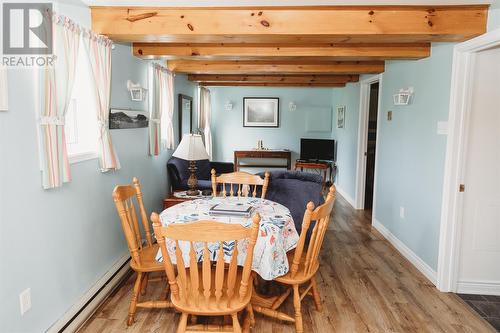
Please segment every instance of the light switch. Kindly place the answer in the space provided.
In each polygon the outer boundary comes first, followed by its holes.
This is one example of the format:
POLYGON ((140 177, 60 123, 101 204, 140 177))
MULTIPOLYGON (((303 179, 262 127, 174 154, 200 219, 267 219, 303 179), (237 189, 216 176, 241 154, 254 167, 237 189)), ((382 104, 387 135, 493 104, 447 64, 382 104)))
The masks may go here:
POLYGON ((448 121, 438 121, 437 124, 437 134, 440 135, 447 135, 448 133, 448 121))
POLYGON ((392 121, 392 111, 388 111, 387 114, 387 119, 388 121, 392 121))

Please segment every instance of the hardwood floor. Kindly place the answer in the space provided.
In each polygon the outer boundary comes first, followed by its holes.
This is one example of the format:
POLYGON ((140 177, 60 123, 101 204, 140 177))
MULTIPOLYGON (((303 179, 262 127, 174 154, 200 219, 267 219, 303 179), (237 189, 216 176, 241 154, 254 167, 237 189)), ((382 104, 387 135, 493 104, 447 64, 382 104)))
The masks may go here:
MULTIPOLYGON (((481 332, 496 332, 489 324, 467 306, 465 302, 453 294, 441 293, 405 259, 375 230, 371 228, 369 215, 362 211, 356 211, 342 198, 338 196, 321 255, 321 267, 317 279, 323 305, 323 312, 319 313, 315 309, 312 297, 306 297, 303 302, 302 309, 305 332, 481 332)), ((179 315, 170 310, 148 310, 137 309, 136 322, 132 327, 126 327, 127 313, 133 279, 132 275, 121 287, 117 289, 84 326, 79 332, 175 332, 179 315)), ((280 333, 294 332, 294 325, 287 324, 256 314, 256 326, 252 331, 280 333)), ((162 291, 159 284, 150 284, 148 293, 158 298, 162 291)), ((282 309, 293 316, 292 299, 288 298, 282 309)))

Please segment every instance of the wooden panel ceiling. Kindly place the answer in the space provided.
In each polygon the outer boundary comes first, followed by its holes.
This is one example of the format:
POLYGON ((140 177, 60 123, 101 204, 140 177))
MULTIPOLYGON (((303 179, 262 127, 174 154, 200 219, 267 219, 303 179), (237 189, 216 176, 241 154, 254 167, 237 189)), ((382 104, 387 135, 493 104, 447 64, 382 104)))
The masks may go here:
POLYGON ((284 85, 295 86, 342 85, 361 74, 384 72, 384 59, 406 59, 413 60, 429 57, 431 49, 430 42, 463 41, 486 32, 487 5, 456 6, 324 6, 300 7, 264 7, 260 8, 242 7, 204 8, 92 7, 92 29, 117 41, 133 42, 133 55, 147 59, 167 59, 169 69, 175 72, 194 74, 188 78, 205 85, 262 85, 267 86, 284 85), (335 81, 327 81, 334 74, 338 76, 335 81), (311 75, 324 78, 312 80, 311 75), (202 80, 202 74, 210 75, 202 80))
POLYGON ((204 43, 194 44, 164 43, 133 43, 133 52, 135 56, 147 59, 183 59, 206 60, 312 60, 330 60, 347 61, 399 59, 418 59, 428 57, 430 53, 430 43, 376 44, 378 43, 364 44, 282 44, 278 45, 266 44, 244 44, 240 43, 230 44, 208 44, 204 43))
POLYGON ((316 6, 312 7, 268 7, 262 8, 240 7, 214 8, 167 8, 123 7, 92 7, 92 27, 94 31, 104 34, 117 41, 146 42, 156 41, 190 43, 294 43, 306 41, 320 43, 428 42, 433 41, 460 41, 484 33, 488 6, 440 6, 436 7, 422 6, 316 6))
POLYGON ((327 74, 350 74, 373 73, 380 73, 384 71, 384 61, 338 62, 334 61, 312 62, 282 61, 211 61, 189 60, 172 60, 167 63, 168 69, 174 72, 200 74, 294 74, 298 73, 307 74, 314 74, 318 73, 327 74))
POLYGON ((253 86, 276 87, 345 87, 345 83, 286 83, 264 82, 200 82, 200 86, 248 86, 246 87, 253 86))
POLYGON ((272 83, 337 83, 356 82, 360 79, 358 75, 222 75, 200 74, 191 74, 187 76, 189 80, 195 82, 217 82, 221 83, 234 82, 261 83, 265 82, 272 83))

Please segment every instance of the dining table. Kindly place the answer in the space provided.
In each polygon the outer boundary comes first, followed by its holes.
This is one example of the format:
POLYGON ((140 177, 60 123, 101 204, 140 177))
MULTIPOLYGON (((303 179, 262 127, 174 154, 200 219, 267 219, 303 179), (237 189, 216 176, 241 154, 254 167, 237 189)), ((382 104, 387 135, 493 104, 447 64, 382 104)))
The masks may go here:
MULTIPOLYGON (((252 266, 252 270, 265 280, 272 280, 287 273, 289 269, 289 264, 286 253, 296 247, 299 236, 289 209, 278 203, 266 199, 247 197, 214 197, 210 196, 183 202, 162 211, 160 218, 163 227, 175 223, 187 223, 202 220, 210 220, 225 223, 239 224, 245 227, 250 227, 252 223, 252 215, 259 213, 261 217, 258 239, 255 245, 252 266), (210 208, 221 203, 250 205, 254 208, 251 216, 247 217, 224 215, 210 215, 210 208)), ((243 266, 246 258, 247 242, 238 240, 237 244, 238 252, 237 264, 243 266)), ((226 262, 230 261, 232 252, 236 241, 223 242, 224 258, 226 262)), ((175 242, 167 239, 166 246, 172 262, 177 263, 175 254, 176 246, 175 242)), ((179 241, 185 265, 189 263, 189 242, 179 241)), ((209 243, 208 246, 212 260, 216 260, 220 244, 216 243, 209 243)), ((201 261, 203 257, 203 244, 197 242, 194 247, 198 260, 201 261)), ((155 258, 159 261, 163 260, 161 250, 155 258)))

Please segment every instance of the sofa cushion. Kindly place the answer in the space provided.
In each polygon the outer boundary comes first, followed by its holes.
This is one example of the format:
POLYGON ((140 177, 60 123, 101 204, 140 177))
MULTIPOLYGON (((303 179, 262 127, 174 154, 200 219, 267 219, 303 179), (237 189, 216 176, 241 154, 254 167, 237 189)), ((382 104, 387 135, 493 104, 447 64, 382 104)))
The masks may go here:
MULTIPOLYGON (((181 159, 175 157, 171 157, 168 162, 168 164, 174 165, 178 176, 181 182, 188 179, 190 174, 189 167, 189 161, 181 159)), ((197 169, 196 174, 198 180, 210 180, 210 173, 211 169, 209 160, 201 160, 196 162, 197 169)))
MULTIPOLYGON (((305 181, 313 182, 317 183, 322 184, 323 178, 318 174, 299 171, 288 171, 279 170, 275 171, 269 172, 270 176, 270 179, 295 179, 305 181)), ((263 177, 265 173, 259 173, 260 176, 263 177)))
MULTIPOLYGON (((293 219, 296 228, 299 233, 301 232, 302 222, 307 203, 311 201, 317 206, 325 202, 322 193, 322 176, 315 174, 296 171, 272 171, 270 174, 270 181, 266 196, 266 199, 274 201, 283 205, 289 209, 293 219)), ((310 227, 305 240, 308 241, 314 225, 314 222, 310 227)), ((263 173, 258 175, 263 176, 263 173)))
POLYGON ((210 180, 211 178, 211 165, 209 160, 208 159, 206 160, 202 160, 196 161, 197 171, 197 178, 200 180, 210 180))

